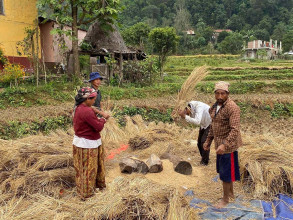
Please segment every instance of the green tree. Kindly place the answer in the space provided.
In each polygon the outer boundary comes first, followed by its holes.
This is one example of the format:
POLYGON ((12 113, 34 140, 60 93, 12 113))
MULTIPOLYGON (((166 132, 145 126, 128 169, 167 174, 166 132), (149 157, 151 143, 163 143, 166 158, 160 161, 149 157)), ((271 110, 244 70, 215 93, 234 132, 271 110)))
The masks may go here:
POLYGON ((286 23, 280 22, 275 26, 275 28, 273 32, 272 39, 280 41, 283 40, 283 37, 286 33, 288 29, 288 27, 284 24, 286 23))
POLYGON ((87 25, 99 19, 101 25, 104 30, 112 30, 111 24, 114 24, 117 18, 120 7, 120 0, 55 0, 38 0, 38 7, 40 12, 43 17, 48 18, 50 17, 55 18, 56 22, 61 25, 71 25, 72 47, 74 63, 74 72, 76 76, 80 75, 79 57, 78 46, 78 28, 82 25, 87 25), (48 11, 48 6, 51 11, 48 11))
POLYGON ((205 45, 206 45, 206 39, 203 37, 199 37, 197 40, 197 44, 200 48, 201 47, 205 45))
POLYGON ((176 32, 174 28, 170 27, 166 27, 164 28, 154 28, 149 34, 149 39, 153 46, 154 50, 154 52, 158 54, 159 58, 159 65, 161 77, 162 77, 162 71, 168 55, 176 51, 179 40, 179 36, 176 35, 176 32))
POLYGON ((244 24, 244 20, 238 15, 234 14, 227 22, 226 26, 234 31, 238 31, 236 30, 240 31, 243 28, 244 24))
POLYGON ((283 40, 283 51, 287 52, 288 51, 293 50, 293 30, 292 30, 288 32, 284 35, 283 40))
POLYGON ((235 33, 237 32, 233 33, 232 33, 227 37, 219 44, 218 43, 218 48, 220 52, 225 54, 228 53, 235 54, 239 54, 243 48, 244 43, 243 36, 239 33, 235 33))
POLYGON ((145 23, 141 22, 138 23, 122 31, 122 34, 123 38, 128 45, 140 48, 140 49, 144 50, 144 47, 147 43, 149 33, 151 29, 149 25, 145 23))
POLYGON ((175 5, 176 11, 176 15, 174 21, 174 26, 177 31, 178 32, 187 31, 191 26, 191 21, 190 23, 191 17, 191 16, 188 10, 187 9, 185 4, 185 0, 177 0, 175 5))
POLYGON ((258 25, 259 30, 260 29, 265 30, 270 33, 272 33, 273 30, 272 29, 274 21, 269 17, 267 16, 265 16, 260 22, 258 25))
POLYGON ((268 31, 264 29, 258 29, 256 28, 255 32, 254 30, 254 35, 257 39, 262 40, 269 41, 270 39, 270 35, 268 31))
POLYGON ((217 41, 217 43, 221 43, 228 35, 229 37, 229 32, 223 31, 219 34, 217 41))

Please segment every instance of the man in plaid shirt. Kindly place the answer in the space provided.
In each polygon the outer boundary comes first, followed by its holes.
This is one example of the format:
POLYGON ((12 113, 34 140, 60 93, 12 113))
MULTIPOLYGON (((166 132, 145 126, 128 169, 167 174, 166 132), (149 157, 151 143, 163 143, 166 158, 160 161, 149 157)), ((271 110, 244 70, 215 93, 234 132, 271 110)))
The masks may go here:
POLYGON ((217 156, 217 171, 223 183, 223 197, 216 206, 218 208, 222 208, 229 203, 229 198, 234 198, 233 187, 233 181, 240 181, 240 176, 238 160, 238 153, 237 149, 242 145, 242 141, 240 131, 240 108, 236 104, 236 103, 229 98, 229 83, 221 81, 221 82, 216 83, 214 93, 215 93, 216 103, 211 107, 209 111, 212 121, 209 133, 206 141, 204 145, 204 150, 209 150, 212 142, 214 140, 217 156))

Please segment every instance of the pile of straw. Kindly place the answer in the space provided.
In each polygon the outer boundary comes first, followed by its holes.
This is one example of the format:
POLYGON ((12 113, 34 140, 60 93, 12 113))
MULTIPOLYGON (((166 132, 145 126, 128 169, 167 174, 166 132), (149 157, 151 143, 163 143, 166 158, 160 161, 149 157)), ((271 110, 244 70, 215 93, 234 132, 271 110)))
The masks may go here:
POLYGON ((191 99, 195 97, 195 88, 196 84, 202 80, 208 73, 207 68, 206 66, 200 66, 202 67, 195 68, 190 75, 183 84, 178 94, 175 106, 171 116, 174 120, 178 120, 180 118, 179 117, 178 113, 182 110, 183 110, 186 105, 187 102, 193 100, 191 99))
POLYGON ((72 155, 72 149, 71 145, 72 139, 71 135, 63 131, 56 131, 56 133, 46 136, 41 135, 28 137, 15 141, 0 141, 0 149, 7 149, 0 164, 0 191, 6 194, 8 198, 14 196, 24 196, 31 193, 41 193, 49 195, 59 195, 57 191, 63 188, 71 188, 74 184, 74 173, 72 155))
POLYGON ((108 184, 106 191, 98 192, 91 198, 83 202, 72 192, 65 192, 64 196, 60 198, 56 198, 38 193, 39 194, 27 195, 27 197, 13 198, 5 204, 0 205, 0 218, 3 219, 171 219, 196 219, 195 211, 190 208, 185 198, 175 189, 171 187, 158 184, 143 177, 118 177, 108 184))
POLYGON ((281 145, 274 143, 273 145, 267 144, 258 147, 254 145, 252 146, 246 147, 240 150, 240 167, 242 175, 241 181, 245 189, 253 194, 255 198, 263 198, 263 199, 272 197, 279 193, 289 194, 293 195, 293 150, 292 145, 281 145))

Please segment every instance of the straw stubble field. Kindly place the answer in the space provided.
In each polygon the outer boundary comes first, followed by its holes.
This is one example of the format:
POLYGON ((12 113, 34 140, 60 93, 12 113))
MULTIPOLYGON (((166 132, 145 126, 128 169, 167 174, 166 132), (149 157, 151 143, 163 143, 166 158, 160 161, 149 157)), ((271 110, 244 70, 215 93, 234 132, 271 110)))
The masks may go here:
MULTIPOLYGON (((193 190, 196 197, 214 203, 221 197, 222 188, 220 182, 212 181, 216 177, 215 164, 215 149, 211 150, 211 161, 207 168, 199 165, 200 158, 196 143, 198 128, 184 127, 171 123, 157 123, 144 121, 141 116, 137 115, 132 117, 126 117, 126 127, 120 127, 115 119, 111 118, 107 123, 102 133, 103 144, 106 150, 106 156, 128 143, 131 138, 142 137, 152 144, 147 148, 134 151, 130 148, 106 160, 106 176, 107 188, 103 191, 97 191, 93 197, 85 201, 81 201, 75 192, 74 173, 72 158, 72 144, 73 130, 58 130, 48 135, 41 134, 14 140, 0 140, 0 219, 197 219, 199 211, 190 208, 188 203, 190 198, 183 196, 186 189, 193 190), (167 160, 163 160, 163 169, 162 173, 144 174, 133 173, 129 175, 120 173, 118 162, 124 157, 133 156, 145 160, 154 153, 159 156, 167 150, 190 162, 193 167, 193 173, 189 176, 182 175, 174 171, 172 163, 167 160)), ((292 103, 292 96, 288 93, 280 92, 276 94, 261 92, 257 94, 233 94, 232 98, 239 103, 250 103, 250 109, 242 108, 243 111, 247 111, 241 119, 242 125, 242 133, 244 144, 239 151, 241 172, 241 182, 235 184, 236 196, 242 196, 246 199, 271 199, 275 194, 280 192, 291 195, 293 190, 293 169, 292 158, 293 140, 292 117, 282 118, 272 118, 270 114, 264 113, 262 107, 266 105, 274 107, 274 103, 292 103)), ((140 107, 164 109, 169 108, 181 109, 181 105, 177 105, 186 96, 181 94, 182 98, 170 96, 141 100, 126 100, 115 102, 115 107, 127 104, 140 107)), ((40 119, 47 116, 43 106, 37 109, 38 113, 33 115, 23 109, 16 110, 16 114, 20 121, 40 119), (27 112, 25 118, 21 112, 27 112)), ((69 103, 60 108, 52 106, 47 107, 48 114, 57 115, 59 110, 66 115, 73 105, 69 103)), ((197 92, 196 96, 190 97, 211 104, 215 101, 213 95, 197 92)), ((9 118, 9 110, 5 110, 9 118)), ((200 78, 193 77, 195 81, 200 78)))
MULTIPOLYGON (((152 141, 152 145, 146 149, 133 151, 129 148, 125 151, 106 161, 106 173, 107 189, 102 192, 98 191, 93 197, 82 203, 76 194, 74 186, 74 170, 72 166, 72 150, 71 143, 73 133, 72 129, 65 131, 59 130, 47 136, 41 135, 10 141, 0 141, 1 152, 0 175, 1 204, 0 213, 1 219, 40 219, 44 218, 55 219, 128 219, 132 219, 139 216, 143 219, 173 219, 174 215, 181 219, 192 219, 197 218, 196 210, 190 209, 188 205, 188 198, 183 196, 186 189, 190 189, 194 191, 196 197, 215 203, 221 196, 221 184, 212 180, 216 177, 215 166, 215 151, 211 150, 211 162, 206 168, 199 165, 200 159, 195 140, 197 129, 183 129, 174 124, 154 123, 145 123, 139 115, 128 119, 126 129, 120 129, 113 118, 109 121, 103 134, 103 141, 107 155, 122 144, 126 144, 129 139, 138 135, 152 141), (174 172, 172 164, 167 160, 163 160, 164 169, 161 173, 145 174, 121 174, 118 163, 122 157, 133 155, 141 159, 146 160, 153 153, 160 155, 171 147, 172 153, 190 161, 193 167, 193 175, 187 176, 174 172), (119 137, 107 132, 107 126, 114 128, 120 135, 119 137)), ((240 161, 243 178, 241 183, 236 184, 236 196, 243 195, 246 199, 257 198, 270 198, 274 193, 281 192, 290 193, 292 182, 292 138, 285 139, 276 132, 269 133, 265 135, 253 135, 248 132, 243 133, 244 145, 240 151, 240 161)))

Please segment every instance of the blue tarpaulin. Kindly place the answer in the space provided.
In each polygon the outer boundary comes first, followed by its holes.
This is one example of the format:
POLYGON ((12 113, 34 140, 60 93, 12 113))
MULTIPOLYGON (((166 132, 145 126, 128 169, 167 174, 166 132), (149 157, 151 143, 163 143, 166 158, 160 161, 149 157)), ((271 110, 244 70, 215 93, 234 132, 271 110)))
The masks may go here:
POLYGON ((264 216, 266 220, 271 220, 275 219, 282 220, 289 220, 287 219, 293 220, 293 199, 285 195, 281 194, 279 194, 276 199, 271 202, 262 201, 262 204, 264 212, 264 216))
POLYGON ((245 201, 243 198, 239 197, 233 203, 229 203, 226 207, 221 209, 217 209, 212 206, 210 202, 196 198, 192 190, 187 190, 184 196, 188 196, 192 197, 190 204, 191 207, 203 211, 199 214, 202 219, 239 219, 243 220, 254 219, 260 219, 271 220, 275 219, 280 220, 293 220, 293 199, 283 194, 279 194, 274 201, 270 202, 258 200, 245 201))

